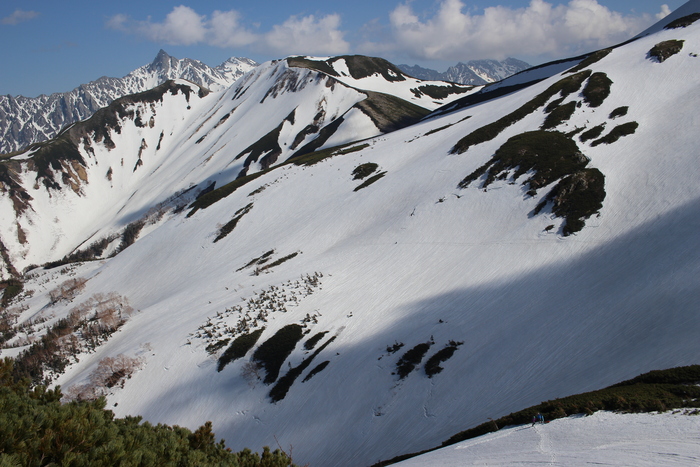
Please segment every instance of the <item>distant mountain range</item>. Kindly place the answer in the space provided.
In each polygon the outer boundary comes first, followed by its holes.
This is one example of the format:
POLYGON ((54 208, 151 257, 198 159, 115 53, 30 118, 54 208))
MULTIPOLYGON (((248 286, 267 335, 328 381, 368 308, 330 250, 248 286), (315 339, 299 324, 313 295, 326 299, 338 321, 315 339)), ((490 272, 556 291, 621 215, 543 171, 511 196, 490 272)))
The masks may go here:
POLYGON ((427 80, 439 80, 471 85, 483 85, 502 80, 521 71, 531 68, 531 65, 523 61, 512 58, 508 58, 502 61, 492 60, 472 60, 465 63, 460 62, 454 66, 449 67, 446 72, 439 72, 435 70, 421 67, 417 65, 412 66, 404 64, 398 65, 399 69, 415 78, 427 80))
MULTIPOLYGON (((161 50, 152 62, 133 71, 122 78, 103 77, 67 92, 33 97, 0 95, 0 154, 17 151, 31 144, 48 140, 69 124, 88 118, 101 108, 105 107, 117 98, 151 89, 170 79, 185 79, 214 91, 229 87, 246 72, 257 66, 256 62, 248 58, 232 57, 216 67, 211 67, 197 60, 188 58, 178 59, 161 50)), ((453 66, 443 73, 418 66, 398 65, 398 69, 409 75, 422 80, 443 81, 472 85, 482 85, 500 80, 531 67, 525 62, 508 57, 505 61, 487 60, 475 60, 453 66)))
MULTIPOLYGON (((611 386, 652 370, 697 364, 700 353, 700 197, 696 95, 700 79, 700 0, 693 0, 660 22, 651 33, 619 45, 534 67, 486 87, 418 80, 382 58, 353 55, 326 57, 293 56, 260 64, 220 91, 179 78, 119 99, 51 139, 0 159, 0 358, 14 358, 13 379, 61 387, 66 400, 104 399, 116 417, 195 428, 208 421, 233 450, 276 446, 292 451, 297 465, 360 467, 442 445, 458 434, 489 423, 536 405, 549 420, 596 409, 589 403, 562 404, 562 397, 611 386)), ((605 408, 666 410, 670 396, 697 400, 693 387, 670 390, 667 375, 650 382, 636 403, 625 387, 597 398, 605 408)), ((538 461, 570 459, 549 434, 566 430, 564 421, 497 435, 527 437, 538 461)), ((472 445, 449 448, 473 464, 472 445)), ((444 465, 451 460, 436 452, 438 461, 414 461, 411 465, 444 465)), ((671 446, 668 458, 685 462, 682 449, 671 446)), ((153 67, 171 68, 175 65, 164 53, 153 67)), ((579 443, 573 428, 561 443, 579 443)), ((624 450, 630 445, 606 440, 604 444, 624 450)), ((516 445, 501 437, 497 446, 516 445)))
POLYGON ((151 64, 140 67, 122 78, 103 77, 89 83, 81 85, 69 92, 42 95, 33 98, 5 95, 0 97, 0 153, 7 153, 21 149, 32 143, 48 140, 69 124, 88 118, 99 109, 108 105, 116 98, 154 88, 169 79, 183 78, 213 90, 228 87, 246 72, 255 67, 257 63, 250 59, 233 57, 213 68, 193 59, 176 59, 161 49, 151 64))

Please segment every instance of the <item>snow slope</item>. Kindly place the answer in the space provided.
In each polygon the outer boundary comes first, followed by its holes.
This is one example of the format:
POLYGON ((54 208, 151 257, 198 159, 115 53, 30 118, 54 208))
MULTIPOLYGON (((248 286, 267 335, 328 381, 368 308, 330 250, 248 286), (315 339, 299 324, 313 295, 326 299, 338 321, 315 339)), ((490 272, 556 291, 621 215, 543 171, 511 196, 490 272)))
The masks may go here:
POLYGON ((426 467, 435 466, 448 467, 468 465, 510 466, 531 465, 586 465, 590 464, 626 466, 697 466, 700 462, 700 418, 679 413, 639 414, 618 414, 607 412, 598 412, 588 417, 572 417, 556 420, 544 425, 508 427, 499 431, 402 462, 394 464, 403 467, 417 466, 426 467))
POLYGON ((7 153, 20 150, 32 143, 48 140, 53 137, 64 127, 74 122, 88 118, 97 110, 108 105, 116 98, 150 89, 159 85, 169 79, 185 79, 213 90, 220 90, 228 87, 246 72, 258 65, 251 59, 232 57, 217 67, 210 67, 196 60, 174 58, 161 49, 152 63, 142 66, 121 78, 102 77, 95 81, 82 85, 69 92, 33 97, 0 95, 0 153, 7 153))
MULTIPOLYGON (((265 172, 257 159, 249 172, 259 175, 215 203, 179 213, 170 211, 142 232, 138 241, 115 257, 61 269, 29 271, 16 322, 33 323, 36 334, 95 293, 118 292, 138 310, 107 343, 85 354, 54 382, 66 388, 85 383, 101 358, 123 354, 143 358, 142 368, 108 393, 108 405, 117 415, 140 414, 148 420, 197 427, 207 419, 232 448, 291 445, 297 464, 357 466, 433 447, 458 431, 539 402, 610 385, 650 370, 698 363, 700 240, 700 167, 697 163, 698 94, 700 22, 683 29, 663 30, 616 49, 588 68, 612 80, 610 95, 596 108, 584 102, 580 90, 568 95, 560 105, 576 100, 571 117, 555 126, 562 133, 605 123, 604 136, 619 124, 637 121, 637 131, 611 144, 594 145, 575 136, 579 149, 606 178, 603 207, 574 235, 562 236, 563 219, 554 215, 549 205, 537 215, 533 211, 555 182, 529 196, 521 178, 504 177, 485 188, 476 183, 459 190, 460 181, 487 162, 510 137, 538 129, 548 115, 539 107, 488 140, 460 154, 452 149, 464 136, 513 112, 568 75, 556 74, 516 93, 440 116, 352 145, 314 165, 281 164, 282 156, 265 172), (258 347, 292 323, 307 332, 284 360, 279 376, 299 374, 282 399, 272 400, 264 368, 251 373, 251 358, 258 347), (262 329, 256 348, 217 371, 218 361, 229 341, 217 349, 215 344, 262 329), (47 293, 65 280, 67 275, 89 279, 85 288, 71 303, 48 303, 47 293), (428 379, 423 364, 452 341, 460 344, 441 372, 428 379), (647 55, 653 45, 668 39, 685 40, 682 51, 660 64, 647 55), (421 343, 429 348, 416 369, 400 380, 398 360, 421 343), (352 172, 370 162, 384 175, 365 188, 352 172), (626 114, 612 119, 611 112, 626 105, 626 114), (315 347, 303 343, 323 332, 315 347), (231 233, 215 241, 233 221, 231 233)), ((198 179, 198 187, 235 180, 243 166, 241 153, 282 122, 278 139, 282 149, 305 127, 323 95, 326 116, 354 108, 364 94, 310 70, 290 69, 282 62, 263 65, 225 92, 190 99, 190 109, 172 113, 173 136, 154 167, 143 157, 145 176, 124 205, 122 222, 198 179)), ((130 150, 115 149, 110 158, 135 157, 141 135, 124 125, 120 137, 131 138, 130 150)), ((2 355, 18 355, 21 346, 2 350, 2 355)), ((172 106, 183 105, 183 96, 176 94, 172 106)), ((59 218, 75 208, 54 211, 59 218)), ((33 253, 16 263, 26 265, 33 253)))

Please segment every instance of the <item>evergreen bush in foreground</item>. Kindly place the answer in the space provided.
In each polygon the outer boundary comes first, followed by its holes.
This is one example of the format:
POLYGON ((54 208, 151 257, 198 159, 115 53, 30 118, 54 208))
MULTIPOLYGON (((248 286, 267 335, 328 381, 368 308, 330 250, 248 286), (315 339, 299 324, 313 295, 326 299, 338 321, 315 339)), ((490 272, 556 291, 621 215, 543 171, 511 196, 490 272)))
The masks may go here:
POLYGON ((55 465, 95 467, 121 465, 132 466, 205 466, 260 467, 279 467, 292 465, 290 457, 280 450, 271 451, 266 447, 261 455, 248 449, 235 453, 226 447, 223 440, 217 443, 209 421, 194 432, 180 426, 154 425, 147 422, 141 423, 141 417, 114 418, 113 412, 104 409, 106 401, 102 398, 92 401, 61 404, 61 389, 47 390, 43 385, 30 389, 26 381, 13 381, 13 361, 7 358, 0 362, 0 466, 36 466, 55 465))

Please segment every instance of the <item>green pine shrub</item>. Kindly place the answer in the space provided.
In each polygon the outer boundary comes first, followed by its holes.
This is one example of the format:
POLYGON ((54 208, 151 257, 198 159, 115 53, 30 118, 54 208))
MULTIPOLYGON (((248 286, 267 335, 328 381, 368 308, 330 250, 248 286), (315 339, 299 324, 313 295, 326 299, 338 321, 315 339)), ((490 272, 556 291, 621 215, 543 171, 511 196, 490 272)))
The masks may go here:
POLYGON ((566 104, 557 106, 550 111, 541 127, 542 130, 552 129, 564 122, 569 120, 575 111, 577 105, 577 101, 571 101, 566 104))
POLYGON ((190 217, 200 209, 205 209, 218 201, 228 196, 239 188, 254 180, 270 171, 272 169, 267 169, 250 175, 244 175, 231 182, 216 189, 196 199, 189 207, 190 210, 186 217, 190 217))
POLYGON ((104 467, 118 465, 158 466, 177 467, 182 466, 279 467, 292 465, 290 457, 279 449, 273 452, 265 446, 262 455, 246 449, 236 453, 227 448, 223 439, 217 443, 210 421, 193 432, 183 427, 151 424, 138 417, 114 418, 114 414, 105 408, 105 398, 89 401, 61 403, 61 389, 47 390, 43 385, 30 389, 26 381, 13 379, 13 361, 8 358, 0 361, 0 464, 31 466, 54 465, 104 467))
POLYGON ((577 65, 566 72, 567 73, 575 73, 580 71, 584 69, 597 62, 612 52, 612 48, 607 48, 595 52, 591 54, 583 60, 577 65))
POLYGON ((251 211, 253 207, 253 203, 249 203, 248 205, 240 209, 235 213, 233 218, 219 229, 218 233, 216 237, 213 242, 215 243, 224 238, 233 231, 242 217, 251 211))
POLYGON ((372 467, 385 466, 495 431, 500 427, 528 424, 537 413, 542 413, 547 421, 575 414, 590 414, 602 410, 630 413, 652 412, 682 408, 700 408, 700 364, 663 370, 653 371, 603 389, 548 401, 482 424, 455 434, 439 446, 419 452, 398 456, 390 460, 377 463, 372 467))
POLYGON ((410 374, 421 361, 431 346, 433 342, 425 342, 417 345, 405 352, 398 361, 396 365, 396 373, 400 379, 403 379, 410 374))
POLYGON ((691 25, 699 19, 700 19, 700 13, 694 13, 689 15, 679 18, 671 22, 664 27, 664 29, 671 29, 684 28, 691 25))
POLYGON ((545 114, 546 113, 550 113, 560 105, 565 99, 564 97, 560 97, 562 98, 555 99, 548 104, 544 109, 545 114))
POLYGON ((550 202, 553 204, 552 211, 556 216, 566 220, 562 230, 563 235, 567 236, 582 230, 585 224, 585 220, 589 218, 601 209, 606 195, 604 184, 605 177, 597 168, 586 168, 578 171, 562 179, 546 196, 537 206, 534 211, 535 216, 550 202))
POLYGON ((120 245, 117 249, 117 253, 123 251, 134 243, 138 237, 139 234, 145 225, 146 221, 145 219, 141 219, 128 224, 122 233, 122 237, 120 245))
POLYGON ((426 95, 434 99, 445 99, 452 94, 460 94, 465 93, 474 88, 471 86, 469 87, 452 84, 449 86, 423 85, 409 90, 419 99, 422 95, 426 95))
MULTIPOLYGON (((515 425, 527 423, 533 415, 539 412, 548 420, 564 417, 568 414, 575 414, 604 410, 626 412, 647 412, 685 407, 700 407, 700 369, 700 364, 687 367, 683 367, 644 374, 634 379, 599 390, 545 402, 497 420, 498 426, 515 425), (670 382, 660 382, 665 379, 670 382)), ((463 437, 463 431, 444 442, 443 446, 473 437, 463 437)))
POLYGON ((667 59, 676 54, 680 52, 683 46, 684 40, 668 40, 656 44, 648 53, 648 57, 656 59, 660 63, 664 62, 667 59))
POLYGON ((304 344, 304 349, 307 350, 312 350, 316 345, 325 335, 329 331, 323 331, 325 332, 320 332, 316 334, 307 340, 304 344))
POLYGON ((270 391, 269 396, 272 402, 277 402, 283 399, 286 395, 294 382, 301 374, 305 369, 309 367, 313 360, 331 343, 337 338, 333 336, 321 346, 311 355, 303 360, 302 363, 295 367, 289 369, 287 373, 279 379, 270 391))
POLYGON ((303 382, 307 382, 307 381, 327 367, 330 362, 331 361, 326 361, 322 362, 312 369, 302 381, 303 382))
POLYGON ((605 128, 605 123, 603 123, 583 132, 579 137, 580 142, 585 142, 592 139, 598 138, 603 132, 605 128))
POLYGON ((263 328, 238 336, 219 358, 218 361, 217 371, 221 372, 229 363, 245 356, 249 350, 253 348, 265 329, 263 328))
POLYGON ((254 362, 258 363, 261 368, 265 370, 266 375, 263 381, 266 384, 271 384, 277 380, 281 366, 294 349, 303 336, 303 327, 297 324, 291 324, 285 326, 279 330, 270 338, 258 347, 254 353, 252 359, 254 362))
POLYGON ((353 180, 361 180, 367 177, 376 171, 379 166, 375 163, 367 162, 369 163, 364 163, 358 166, 354 169, 352 173, 353 177, 353 180))
POLYGON ((599 107, 609 95, 611 91, 611 86, 613 83, 604 72, 596 72, 591 75, 586 84, 582 92, 584 98, 584 102, 588 103, 590 107, 599 107))
POLYGON ((514 170, 513 181, 529 171, 535 173, 523 183, 532 192, 582 168, 588 163, 588 159, 581 153, 576 143, 561 132, 537 130, 520 134, 512 137, 497 150, 491 160, 470 174, 459 183, 458 187, 464 189, 481 176, 486 174, 486 178, 481 187, 486 188, 500 175, 514 170))
POLYGON ((300 252, 295 252, 287 255, 261 267, 255 269, 254 274, 257 275, 264 271, 272 268, 282 264, 287 261, 297 256, 300 252))
POLYGON ((516 110, 494 122, 479 128, 461 139, 456 143, 450 151, 453 154, 460 154, 465 152, 472 146, 486 142, 491 140, 498 136, 505 128, 521 120, 528 115, 534 112, 545 105, 551 98, 558 94, 563 98, 579 90, 582 84, 592 73, 589 69, 559 80, 542 93, 531 100, 516 110))
POLYGON ((2 296, 2 300, 0 303, 0 308, 5 308, 11 303, 13 299, 21 293, 24 287, 22 281, 15 279, 9 279, 4 281, 0 282, 0 288, 3 292, 2 296))
POLYGON ((239 272, 254 265, 259 265, 263 264, 268 261, 271 255, 275 253, 275 249, 271 249, 264 253, 260 256, 253 259, 246 264, 242 267, 236 270, 236 272, 239 272))
POLYGON ((622 106, 615 109, 610 113, 609 118, 611 119, 615 119, 615 118, 627 115, 629 107, 627 106, 622 106))
POLYGON ((629 135, 634 134, 639 126, 637 122, 629 122, 624 124, 619 125, 612 129, 607 135, 592 142, 590 146, 597 146, 601 144, 611 144, 617 141, 621 137, 629 135))
POLYGON ((381 172, 375 175, 374 175, 366 180, 361 184, 352 191, 356 192, 371 185, 372 184, 382 178, 386 175, 386 172, 381 172))
POLYGON ((443 368, 439 365, 453 356, 454 352, 458 349, 459 346, 463 345, 463 342, 450 341, 447 346, 440 350, 426 361, 425 368, 425 372, 428 377, 431 378, 435 375, 443 371, 443 368))

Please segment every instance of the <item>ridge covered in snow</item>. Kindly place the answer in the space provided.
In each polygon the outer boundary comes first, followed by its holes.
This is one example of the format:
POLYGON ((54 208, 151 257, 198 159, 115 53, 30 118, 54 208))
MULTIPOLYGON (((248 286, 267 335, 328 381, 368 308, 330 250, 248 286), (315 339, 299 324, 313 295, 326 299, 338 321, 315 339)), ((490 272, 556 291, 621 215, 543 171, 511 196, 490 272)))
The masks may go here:
POLYGON ((33 143, 44 141, 53 137, 66 125, 87 118, 99 109, 108 105, 116 98, 150 89, 170 79, 181 78, 214 90, 222 89, 228 87, 246 72, 258 65, 250 59, 233 57, 216 67, 212 68, 196 60, 174 58, 161 49, 153 62, 136 69, 122 78, 102 77, 95 81, 81 85, 72 91, 32 97, 4 95, 0 97, 0 154, 19 150, 33 143))
POLYGON ((461 62, 449 67, 445 72, 439 72, 435 70, 424 68, 417 65, 412 66, 404 64, 398 65, 401 70, 412 76, 420 79, 433 80, 441 80, 470 85, 483 85, 503 80, 508 77, 531 67, 528 63, 512 58, 508 58, 502 61, 486 59, 482 60, 471 60, 465 63, 461 62))
POLYGON ((545 400, 603 387, 650 370, 697 363, 700 289, 700 192, 697 150, 700 20, 681 26, 660 30, 624 45, 568 61, 567 68, 543 67, 529 85, 501 97, 458 106, 452 104, 477 87, 458 94, 450 83, 413 82, 382 61, 357 57, 293 57, 257 66, 225 91, 209 92, 187 81, 171 81, 151 91, 121 99, 47 143, 1 160, 0 237, 6 291, 21 289, 2 313, 12 332, 3 334, 2 356, 15 356, 36 380, 59 384, 72 397, 104 395, 116 415, 140 414, 148 421, 196 427, 208 419, 230 447, 291 446, 298 464, 357 466, 432 447, 460 430, 545 400), (130 376, 108 386, 93 376, 103 360, 121 355, 131 359, 130 376), (28 356, 50 330, 63 325, 57 358, 35 367, 28 356), (31 266, 64 259, 61 267, 44 269, 31 266), (69 262, 79 252, 92 261, 69 262))

